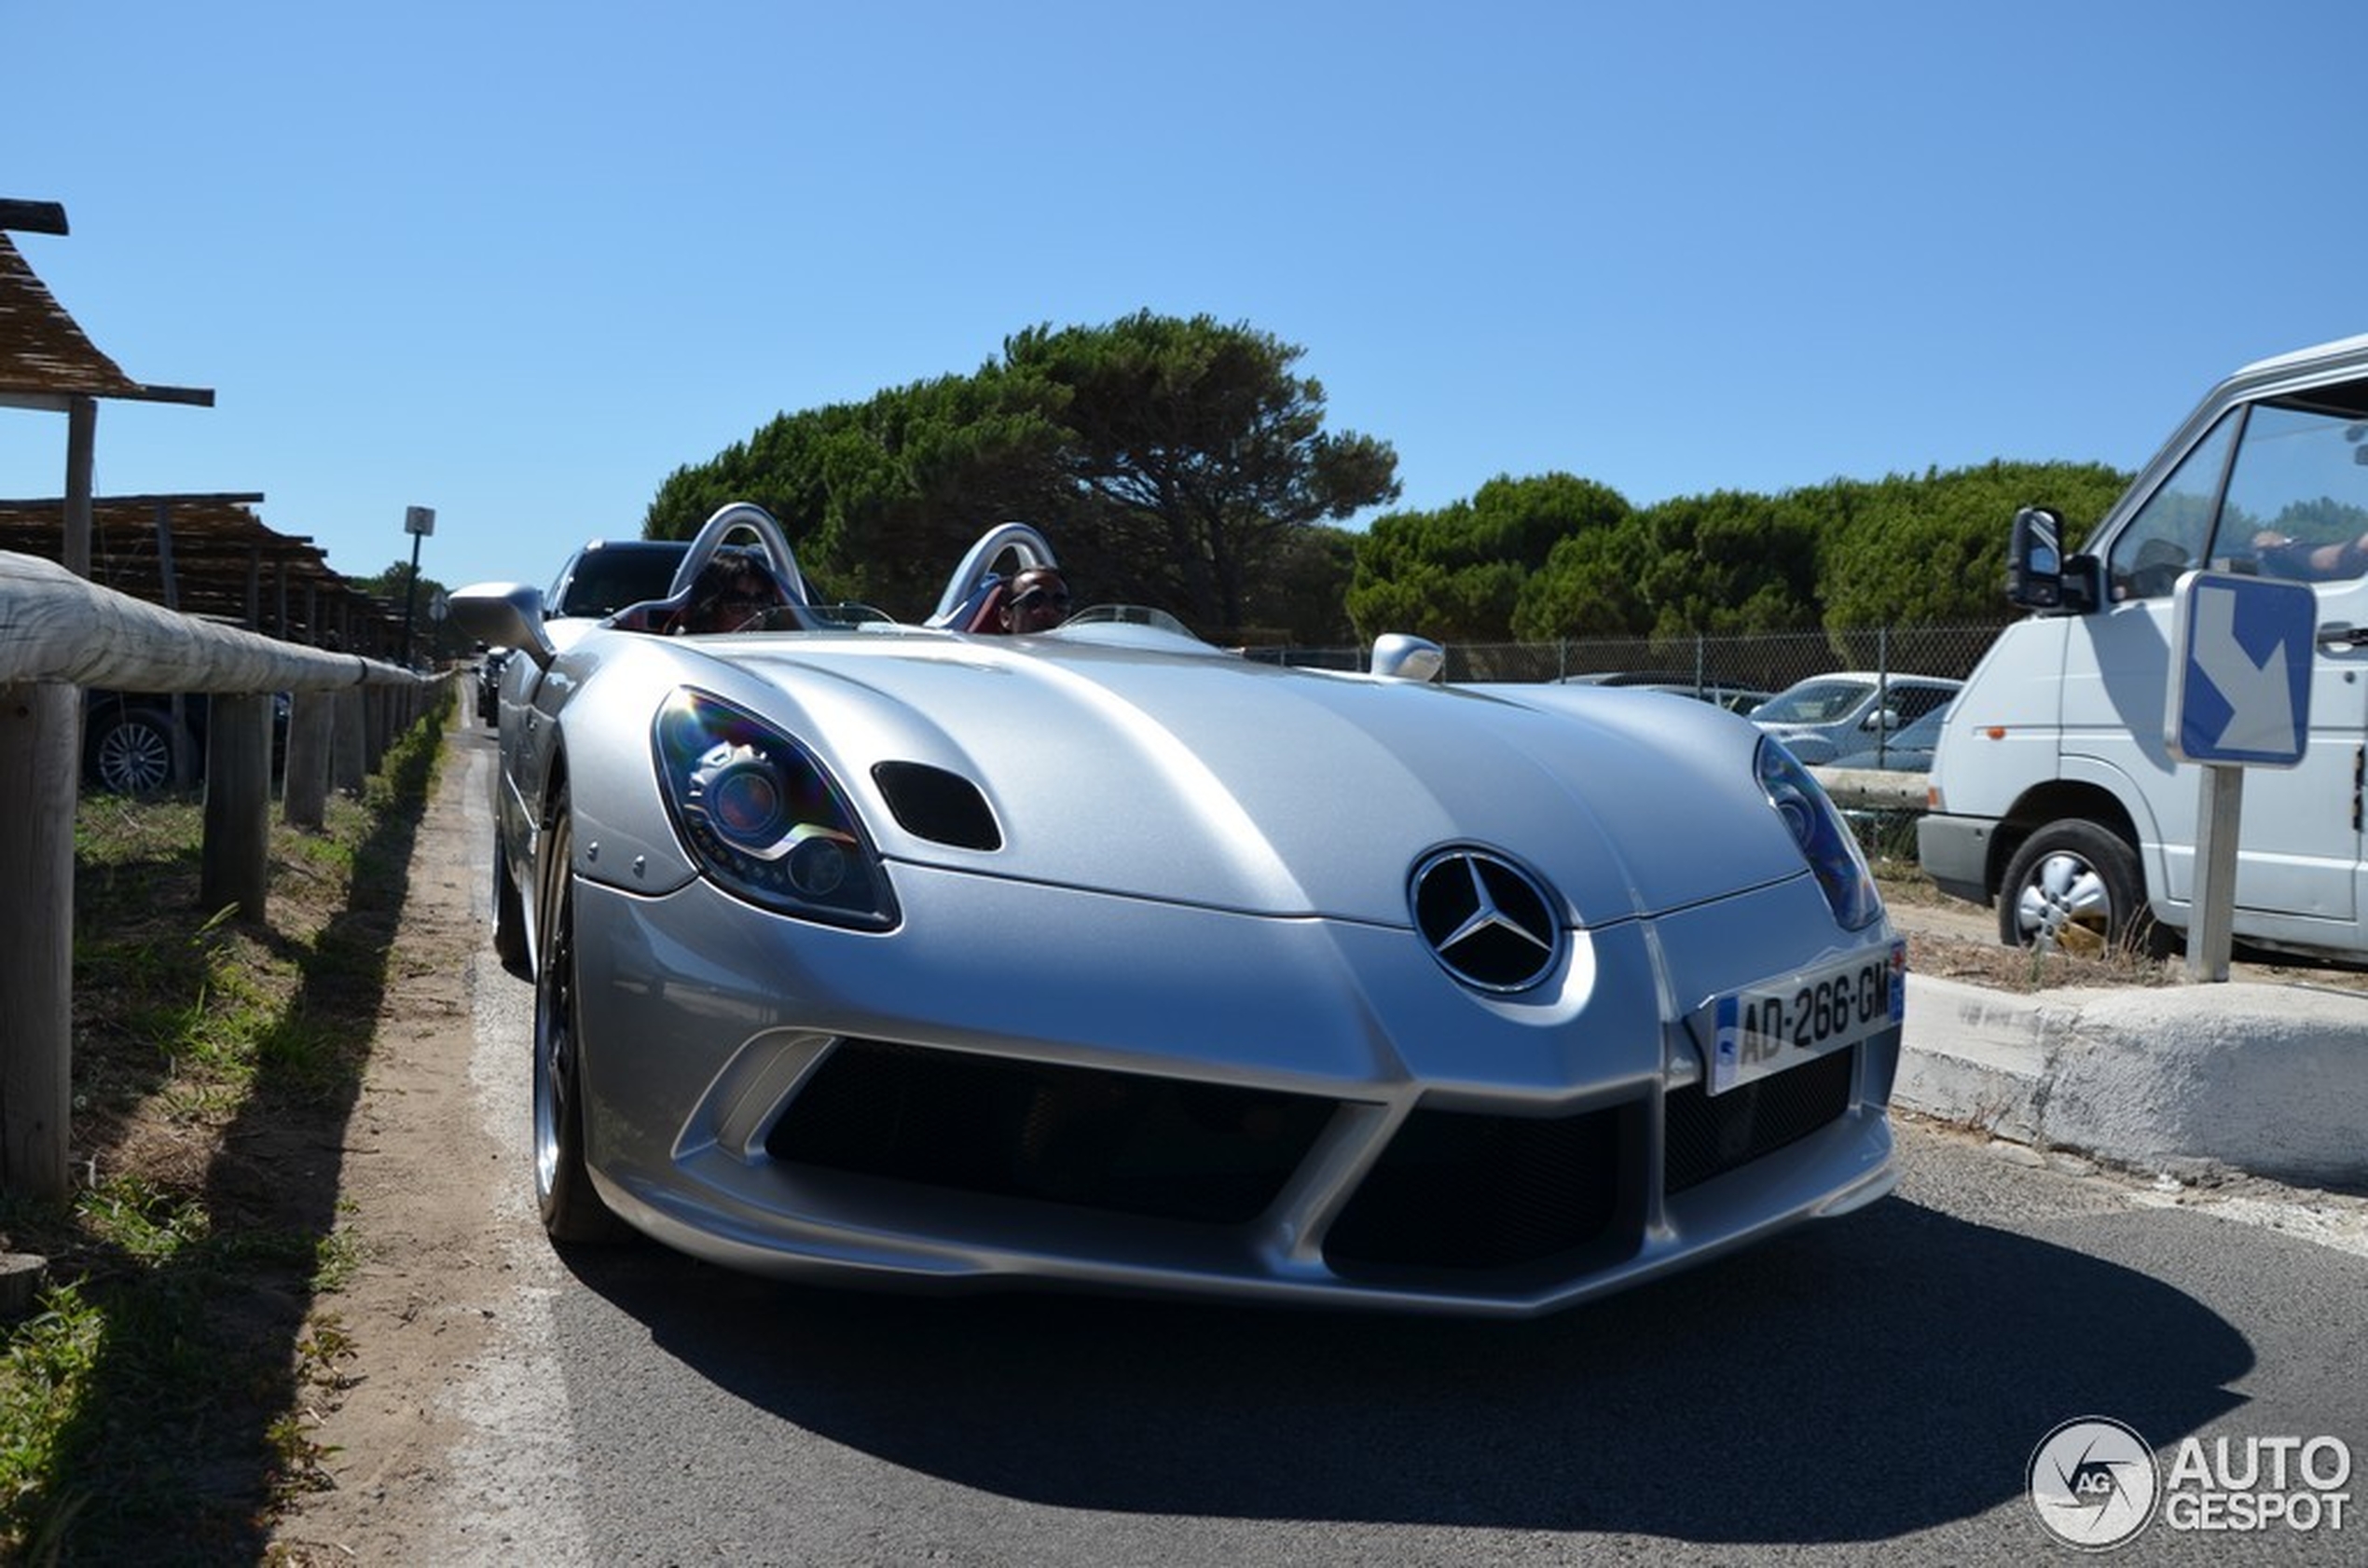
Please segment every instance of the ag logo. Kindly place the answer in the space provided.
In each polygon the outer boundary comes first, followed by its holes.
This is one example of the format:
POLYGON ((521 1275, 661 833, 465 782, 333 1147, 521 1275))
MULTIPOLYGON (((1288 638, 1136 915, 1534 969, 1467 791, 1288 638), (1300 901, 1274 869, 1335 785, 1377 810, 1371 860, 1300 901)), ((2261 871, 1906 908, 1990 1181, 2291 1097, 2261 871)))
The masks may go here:
POLYGON ((2058 1541, 2076 1549, 2103 1551, 2125 1544, 2151 1520, 2158 1492, 2158 1472, 2153 1450, 2132 1427, 2104 1417, 2086 1417, 2064 1423, 2051 1431, 2033 1451, 2029 1465, 2028 1490, 2041 1524, 2058 1541))

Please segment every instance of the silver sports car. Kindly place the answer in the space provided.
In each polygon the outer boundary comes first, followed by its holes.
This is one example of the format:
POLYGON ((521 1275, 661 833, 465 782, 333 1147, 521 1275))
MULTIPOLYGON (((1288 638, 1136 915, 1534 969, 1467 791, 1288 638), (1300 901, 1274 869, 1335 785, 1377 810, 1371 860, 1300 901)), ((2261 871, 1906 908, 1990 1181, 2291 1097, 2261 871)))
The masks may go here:
POLYGON ((488 584, 452 597, 471 635, 521 651, 500 713, 496 942, 535 978, 533 1153, 542 1217, 562 1243, 636 1231, 729 1267, 811 1280, 944 1286, 1009 1283, 1515 1316, 1554 1310, 1876 1199, 1894 1182, 1888 1119, 1904 995, 1904 955, 1846 825, 1791 754, 1732 713, 1659 694, 1576 686, 1440 686, 1435 645, 1385 639, 1370 676, 1280 668, 1203 644, 1156 611, 1088 611, 1044 633, 998 635, 994 605, 1019 570, 1055 564, 1040 532, 1012 524, 979 541, 922 626, 815 604, 774 520, 745 503, 719 511, 683 557, 668 595, 551 638, 534 587, 488 584), (676 635, 702 575, 744 530, 790 603, 727 635, 676 635))

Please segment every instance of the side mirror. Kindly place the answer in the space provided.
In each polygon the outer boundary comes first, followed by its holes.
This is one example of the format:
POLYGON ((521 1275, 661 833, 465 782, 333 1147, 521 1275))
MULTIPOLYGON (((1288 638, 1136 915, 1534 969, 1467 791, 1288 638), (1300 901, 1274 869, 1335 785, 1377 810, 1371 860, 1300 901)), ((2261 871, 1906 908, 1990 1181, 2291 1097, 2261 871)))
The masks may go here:
POLYGON ((2060 543, 2061 518, 2047 508, 2025 507, 2016 513, 2013 520, 2006 563, 2006 597, 2011 603, 2029 610, 2060 610, 2064 601, 2063 567, 2060 543))
POLYGON ((488 644, 522 651, 540 667, 547 668, 557 654, 544 628, 541 590, 527 585, 492 583, 477 585, 451 592, 448 602, 451 618, 467 633, 488 644))
POLYGON ((1372 673, 1380 677, 1423 682, 1437 679, 1444 667, 1444 649, 1438 643, 1407 634, 1390 632, 1376 639, 1372 658, 1372 673))

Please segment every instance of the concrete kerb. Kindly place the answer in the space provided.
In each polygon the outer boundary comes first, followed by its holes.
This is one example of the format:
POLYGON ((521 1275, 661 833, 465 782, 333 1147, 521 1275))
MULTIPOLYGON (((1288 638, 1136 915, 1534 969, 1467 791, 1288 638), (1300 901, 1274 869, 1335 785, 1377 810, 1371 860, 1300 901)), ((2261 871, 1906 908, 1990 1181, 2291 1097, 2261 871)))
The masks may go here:
POLYGON ((1904 1107, 2039 1148, 2061 1148, 2142 1169, 2178 1173, 2218 1165, 2299 1185, 2368 1188, 2368 994, 2242 983, 2117 990, 2058 989, 2023 996, 1910 973, 1903 1055, 1893 1099, 1904 1107))

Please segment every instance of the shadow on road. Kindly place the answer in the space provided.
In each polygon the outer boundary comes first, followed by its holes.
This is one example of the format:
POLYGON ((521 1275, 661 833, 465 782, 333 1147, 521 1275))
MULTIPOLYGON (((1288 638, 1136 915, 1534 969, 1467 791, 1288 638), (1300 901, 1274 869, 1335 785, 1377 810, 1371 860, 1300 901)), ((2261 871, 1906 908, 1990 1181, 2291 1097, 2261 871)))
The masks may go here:
MULTIPOLYGON (((660 1346, 733 1398, 836 1442, 964 1486, 1067 1509, 1656 1534, 1701 1542, 1842 1542, 1891 1538, 1983 1512, 2019 1495, 2031 1447, 2061 1419, 2107 1412, 2162 1443, 2202 1427, 2240 1402, 2227 1391, 2254 1363, 2245 1338, 2190 1297, 2133 1271, 1893 1198, 1853 1217, 1638 1291, 1538 1322, 1508 1325, 1039 1296, 920 1299, 814 1292, 732 1275, 652 1247, 574 1253, 569 1261, 585 1286, 647 1326, 660 1346)), ((571 1391, 580 1416, 630 1421, 627 1395, 587 1378, 571 1391)))

